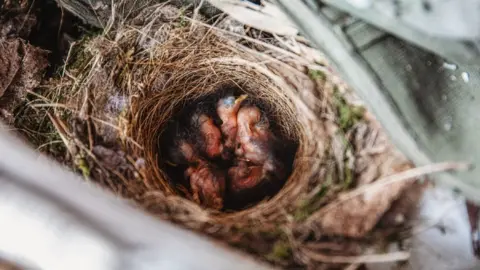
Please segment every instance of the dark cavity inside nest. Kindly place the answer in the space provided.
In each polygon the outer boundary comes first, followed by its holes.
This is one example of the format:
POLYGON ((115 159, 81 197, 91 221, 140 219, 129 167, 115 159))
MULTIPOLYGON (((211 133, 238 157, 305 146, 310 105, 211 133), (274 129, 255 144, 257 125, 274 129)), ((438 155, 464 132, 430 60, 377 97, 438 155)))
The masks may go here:
MULTIPOLYGON (((162 158, 158 162, 158 166, 166 175, 170 185, 181 195, 187 198, 191 198, 191 189, 190 184, 185 174, 188 165, 171 166, 168 161, 168 150, 173 144, 179 129, 188 130, 189 122, 193 114, 200 112, 212 117, 217 127, 220 127, 222 122, 216 112, 217 101, 222 98, 229 95, 233 95, 237 97, 245 93, 240 88, 228 86, 221 89, 212 94, 207 95, 185 105, 181 108, 177 110, 175 115, 171 118, 158 136, 158 150, 162 158)), ((277 121, 272 109, 272 105, 257 97, 249 95, 247 99, 242 102, 242 107, 252 105, 257 107, 262 111, 262 115, 268 119, 270 127, 270 131, 276 136, 277 140, 273 152, 277 159, 282 163, 285 170, 285 177, 274 181, 264 181, 253 190, 246 190, 233 194, 227 186, 224 198, 224 206, 222 211, 228 212, 246 209, 255 205, 261 201, 272 197, 279 192, 287 181, 293 169, 293 163, 298 146, 298 142, 291 140, 284 135, 277 121)), ((224 160, 220 158, 212 159, 206 159, 215 165, 221 170, 225 172, 234 165, 235 156, 232 152, 232 158, 228 160, 224 160)), ((186 136, 196 136, 194 130, 189 130, 186 136)), ((198 148, 200 141, 193 138, 192 142, 196 142, 195 148, 198 148)), ((226 181, 231 180, 227 177, 226 181)))

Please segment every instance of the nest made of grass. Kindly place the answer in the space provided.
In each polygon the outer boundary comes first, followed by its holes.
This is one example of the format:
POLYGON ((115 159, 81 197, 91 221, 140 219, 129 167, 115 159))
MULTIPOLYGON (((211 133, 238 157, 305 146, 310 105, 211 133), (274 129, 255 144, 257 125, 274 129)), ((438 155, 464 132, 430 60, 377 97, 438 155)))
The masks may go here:
POLYGON ((194 14, 164 4, 148 6, 137 16, 114 23, 102 34, 86 38, 71 48, 66 64, 57 78, 48 83, 40 92, 32 93, 32 100, 25 112, 38 118, 39 130, 54 131, 48 141, 60 142, 56 145, 34 143, 42 146, 42 151, 54 156, 84 175, 86 180, 97 183, 155 215, 209 235, 245 250, 267 261, 284 266, 306 266, 330 268, 332 263, 340 265, 379 260, 399 260, 408 258, 407 253, 386 254, 379 257, 360 256, 406 227, 403 221, 398 223, 398 214, 406 214, 411 205, 386 216, 386 229, 378 225, 378 221, 405 189, 411 186, 411 181, 400 182, 385 189, 375 189, 368 195, 379 200, 373 204, 364 198, 344 200, 339 195, 346 196, 360 186, 368 185, 378 178, 410 168, 410 164, 390 146, 373 121, 365 120, 365 111, 348 103, 342 94, 345 89, 334 82, 328 69, 265 41, 234 33, 206 24, 194 14), (269 115, 279 127, 281 135, 298 144, 291 175, 280 192, 250 208, 236 212, 224 212, 204 209, 178 193, 159 164, 163 157, 158 148, 158 141, 169 121, 185 107, 223 88, 234 86, 268 107, 269 115), (397 218, 393 224, 389 216, 397 218))

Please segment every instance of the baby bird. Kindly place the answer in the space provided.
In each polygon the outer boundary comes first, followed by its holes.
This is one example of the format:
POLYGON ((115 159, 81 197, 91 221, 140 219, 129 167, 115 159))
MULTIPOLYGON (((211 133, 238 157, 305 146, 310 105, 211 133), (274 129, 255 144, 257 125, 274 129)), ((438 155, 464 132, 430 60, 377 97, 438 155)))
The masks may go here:
POLYGON ((239 110, 237 119, 238 123, 237 142, 237 149, 234 151, 238 158, 249 162, 261 167, 262 175, 261 179, 269 179, 273 176, 279 179, 286 177, 282 162, 275 157, 274 148, 276 147, 280 147, 277 142, 277 138, 273 135, 269 129, 268 119, 264 118, 259 108, 252 106, 244 107, 239 110))
POLYGON ((205 207, 219 210, 219 209, 223 208, 223 198, 225 190, 225 177, 222 172, 219 171, 207 162, 199 157, 198 156, 193 146, 184 140, 182 140, 178 143, 179 151, 182 155, 181 160, 189 163, 190 165, 185 172, 185 176, 189 178, 193 196, 193 200, 199 204, 205 206, 205 207))
POLYGON ((262 182, 265 176, 263 170, 262 166, 252 166, 248 167, 247 162, 243 161, 239 161, 238 166, 229 168, 228 174, 230 181, 230 190, 236 193, 243 190, 251 189, 255 187, 262 182))
POLYGON ((177 121, 171 130, 168 130, 168 134, 166 136, 170 139, 163 144, 168 145, 166 155, 167 156, 166 163, 171 166, 175 167, 185 165, 196 162, 197 157, 195 155, 193 148, 189 148, 190 144, 186 141, 190 141, 189 134, 187 130, 181 127, 177 121))
POLYGON ((206 162, 201 162, 195 167, 190 167, 186 170, 185 174, 190 178, 190 183, 193 195, 193 200, 199 204, 204 206, 208 208, 219 210, 223 208, 223 198, 225 190, 225 177, 222 172, 217 170, 211 166, 206 162))
POLYGON ((235 139, 237 135, 237 114, 240 108, 242 101, 246 99, 248 95, 242 95, 236 99, 234 96, 228 96, 223 98, 218 101, 217 106, 217 113, 220 119, 222 120, 221 129, 222 132, 225 137, 225 141, 224 146, 227 148, 234 148, 235 144, 235 139))
POLYGON ((221 133, 219 129, 215 124, 213 118, 203 113, 198 113, 193 115, 192 120, 192 125, 196 128, 198 128, 201 138, 199 145, 208 158, 214 158, 218 157, 222 154, 223 150, 222 137, 221 133))
POLYGON ((269 124, 267 119, 263 118, 260 109, 254 106, 247 106, 249 107, 244 107, 239 110, 237 118, 238 123, 237 140, 237 148, 235 151, 236 155, 242 157, 248 161, 258 165, 263 165, 268 158, 272 156, 271 147, 273 136, 269 130, 269 124))
POLYGON ((184 140, 182 140, 178 142, 179 151, 181 154, 182 161, 178 163, 183 164, 181 163, 185 162, 189 164, 196 163, 200 162, 201 160, 197 155, 192 145, 184 140))

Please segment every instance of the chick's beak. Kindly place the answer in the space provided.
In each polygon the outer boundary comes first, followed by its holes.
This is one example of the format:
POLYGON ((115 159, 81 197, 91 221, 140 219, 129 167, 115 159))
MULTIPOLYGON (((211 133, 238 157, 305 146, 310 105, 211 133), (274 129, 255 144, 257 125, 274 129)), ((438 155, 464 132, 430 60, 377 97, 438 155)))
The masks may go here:
POLYGON ((245 94, 243 95, 242 95, 235 100, 235 103, 236 105, 241 103, 243 101, 249 96, 245 94))

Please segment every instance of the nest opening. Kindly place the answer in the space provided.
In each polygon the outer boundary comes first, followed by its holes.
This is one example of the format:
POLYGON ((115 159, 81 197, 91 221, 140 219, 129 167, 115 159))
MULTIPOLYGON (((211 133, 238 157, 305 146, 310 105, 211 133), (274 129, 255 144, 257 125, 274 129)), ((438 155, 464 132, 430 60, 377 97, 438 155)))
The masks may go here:
MULTIPOLYGON (((190 99, 188 103, 180 104, 172 110, 172 117, 167 121, 159 123, 157 137, 157 145, 151 154, 156 157, 158 169, 165 176, 165 180, 176 194, 192 200, 192 189, 188 177, 184 174, 190 165, 186 164, 176 164, 169 160, 170 151, 175 143, 184 136, 193 143, 195 148, 201 148, 203 143, 195 129, 189 126, 193 115, 200 113, 205 114, 212 118, 217 127, 221 127, 222 121, 216 111, 219 100, 225 97, 247 95, 247 99, 242 102, 241 107, 256 106, 269 123, 269 131, 275 135, 275 145, 271 148, 272 153, 279 162, 285 175, 280 178, 266 179, 251 189, 233 192, 228 184, 231 180, 227 173, 229 169, 239 164, 233 149, 224 150, 228 157, 216 157, 210 158, 199 154, 219 170, 222 174, 226 175, 226 184, 221 211, 228 212, 238 211, 249 208, 276 195, 282 188, 289 178, 292 171, 295 154, 298 148, 298 141, 288 136, 282 129, 274 104, 268 99, 260 97, 261 89, 257 89, 257 92, 245 90, 235 84, 229 83, 219 86, 210 93, 197 98, 190 99), (188 131, 178 138, 179 130, 188 131)), ((222 143, 226 139, 222 135, 222 143)))

